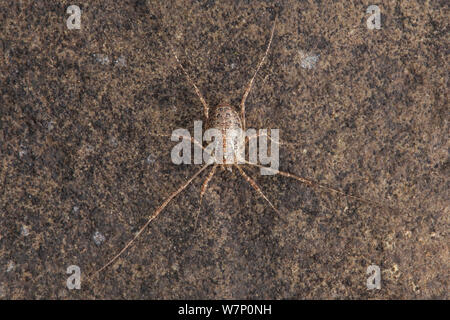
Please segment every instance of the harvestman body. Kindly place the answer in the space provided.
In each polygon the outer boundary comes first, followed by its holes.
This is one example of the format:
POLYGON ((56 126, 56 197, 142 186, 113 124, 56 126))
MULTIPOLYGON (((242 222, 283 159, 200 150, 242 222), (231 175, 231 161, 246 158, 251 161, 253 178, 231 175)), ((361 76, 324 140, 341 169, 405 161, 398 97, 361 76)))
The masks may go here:
MULTIPOLYGON (((227 137, 227 133, 229 129, 238 129, 245 133, 245 102, 250 92, 257 74, 265 60, 269 51, 273 39, 276 23, 276 18, 275 18, 268 45, 262 58, 259 63, 253 76, 249 82, 241 101, 239 111, 227 103, 222 103, 212 108, 209 107, 200 91, 183 66, 171 45, 171 50, 179 66, 194 89, 203 106, 204 116, 206 119, 207 128, 214 128, 221 131, 223 139, 223 149, 226 149, 227 137)), ((199 209, 200 211, 203 196, 207 189, 209 183, 214 175, 219 164, 215 163, 207 163, 201 168, 179 188, 167 197, 165 201, 158 207, 136 234, 117 254, 91 276, 92 277, 101 272, 119 258, 141 234, 147 227, 177 195, 181 193, 187 186, 209 166, 213 166, 204 181, 201 188, 199 209)), ((274 170, 273 174, 278 174, 294 179, 310 186, 322 189, 339 194, 379 207, 387 207, 374 201, 365 199, 357 196, 348 194, 340 190, 323 185, 311 180, 294 175, 290 173, 263 167, 267 170, 274 170)), ((262 191, 255 181, 246 174, 241 164, 235 162, 233 163, 220 164, 220 166, 227 169, 236 168, 244 178, 273 209, 278 213, 279 212, 262 191)), ((245 161, 244 165, 250 165, 262 168, 263 166, 245 161)), ((201 146, 201 142, 196 141, 191 138, 193 142, 201 146)))

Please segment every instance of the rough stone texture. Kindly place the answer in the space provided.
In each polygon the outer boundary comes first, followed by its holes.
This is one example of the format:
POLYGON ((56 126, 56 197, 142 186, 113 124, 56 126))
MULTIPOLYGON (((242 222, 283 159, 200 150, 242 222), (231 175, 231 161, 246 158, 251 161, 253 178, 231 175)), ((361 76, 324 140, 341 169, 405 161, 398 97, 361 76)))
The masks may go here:
POLYGON ((41 299, 118 298, 122 299, 217 298, 333 299, 426 298, 448 299, 449 269, 448 51, 448 3, 444 1, 382 1, 382 30, 368 30, 366 26, 368 1, 198 1, 165 1, 161 11, 156 1, 0 1, 0 297, 4 299, 41 299), (170 134, 174 128, 193 128, 193 121, 202 119, 202 106, 170 53, 169 40, 211 106, 228 97, 235 106, 265 49, 276 13, 278 21, 272 48, 247 102, 247 123, 254 128, 279 128, 285 145, 281 146, 281 169, 375 200, 394 209, 381 208, 312 188, 281 176, 261 176, 256 168, 247 169, 282 213, 279 217, 236 172, 218 171, 205 195, 196 230, 194 226, 202 178, 195 180, 149 227, 129 251, 91 282, 82 282, 82 290, 66 289, 67 266, 79 265, 84 276, 99 268, 129 241, 157 206, 200 167, 191 165, 176 166, 169 161, 173 143, 152 133, 170 134), (375 263, 382 271, 382 290, 366 290, 366 268, 375 263), (82 10, 81 30, 66 29, 67 8, 70 4, 79 4, 82 10))

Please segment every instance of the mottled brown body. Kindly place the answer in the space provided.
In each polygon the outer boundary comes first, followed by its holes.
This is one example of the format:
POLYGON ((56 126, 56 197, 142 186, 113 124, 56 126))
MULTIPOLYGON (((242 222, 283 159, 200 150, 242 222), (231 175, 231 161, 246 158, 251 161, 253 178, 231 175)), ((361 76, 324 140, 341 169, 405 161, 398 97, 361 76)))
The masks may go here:
POLYGON ((243 134, 243 124, 238 112, 232 106, 227 103, 222 103, 212 108, 211 109, 211 113, 208 118, 206 126, 206 129, 214 128, 220 131, 222 135, 222 142, 224 153, 230 146, 234 155, 234 159, 233 163, 229 163, 223 164, 226 166, 230 166, 233 164, 237 164, 237 157, 239 154, 239 148, 243 146, 239 145, 244 141, 241 136, 234 134, 236 133, 243 134), (230 142, 232 145, 228 146, 230 142))

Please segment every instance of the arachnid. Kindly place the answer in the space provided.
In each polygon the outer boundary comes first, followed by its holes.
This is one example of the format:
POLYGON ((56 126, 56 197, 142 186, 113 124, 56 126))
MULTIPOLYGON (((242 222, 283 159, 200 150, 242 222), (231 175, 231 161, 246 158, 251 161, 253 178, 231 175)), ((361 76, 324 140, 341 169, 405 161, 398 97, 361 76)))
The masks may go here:
MULTIPOLYGON (((263 56, 260 60, 255 71, 246 88, 238 108, 234 107, 227 102, 223 102, 213 107, 209 106, 201 92, 180 61, 174 49, 170 46, 173 55, 179 67, 183 72, 188 81, 193 88, 203 107, 203 113, 207 128, 214 128, 220 131, 223 137, 223 149, 226 149, 228 129, 237 129, 245 131, 246 127, 245 107, 245 103, 251 90, 258 72, 266 59, 272 43, 276 27, 276 18, 275 18, 268 43, 263 56)), ((247 165, 272 170, 272 169, 264 167, 260 164, 246 161, 240 163, 236 162, 220 164, 215 162, 206 163, 198 170, 183 184, 166 198, 163 202, 150 216, 146 222, 138 231, 135 235, 117 254, 98 270, 94 274, 98 274, 118 259, 133 243, 143 232, 147 227, 166 207, 172 200, 184 190, 204 171, 209 167, 212 166, 201 186, 199 211, 200 210, 202 199, 207 189, 210 182, 219 166, 225 169, 229 169, 236 168, 241 175, 276 212, 279 213, 277 209, 267 197, 258 185, 246 172, 242 167, 247 165)), ((273 174, 277 174, 294 179, 309 186, 342 195, 366 203, 379 207, 387 207, 377 202, 346 193, 342 191, 290 173, 277 170, 273 170, 273 174)), ((201 141, 197 141, 191 138, 194 143, 199 145, 203 148, 201 141)), ((233 150, 237 151, 237 147, 232 146, 233 150)))

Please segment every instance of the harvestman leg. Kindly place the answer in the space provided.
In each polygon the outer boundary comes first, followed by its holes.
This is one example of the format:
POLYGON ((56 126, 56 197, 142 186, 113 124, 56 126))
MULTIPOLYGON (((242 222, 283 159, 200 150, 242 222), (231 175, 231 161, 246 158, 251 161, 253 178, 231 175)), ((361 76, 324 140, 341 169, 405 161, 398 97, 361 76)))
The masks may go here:
MULTIPOLYGON (((187 136, 182 135, 181 137, 189 139, 192 142, 197 145, 204 150, 206 150, 205 149, 200 142, 193 137, 187 136)), ((166 137, 171 138, 172 136, 172 135, 156 133, 150 133, 149 135, 153 136, 162 137, 166 137)))
POLYGON ((97 274, 101 272, 119 258, 131 245, 141 234, 147 227, 162 211, 171 201, 174 198, 190 185, 190 183, 202 172, 211 164, 206 164, 201 168, 188 180, 179 188, 171 194, 166 199, 155 211, 149 218, 142 228, 141 227, 134 237, 127 243, 123 249, 119 252, 110 260, 102 267, 98 270, 91 276, 88 278, 93 278, 97 274))
MULTIPOLYGON (((174 198, 186 188, 196 177, 210 165, 210 162, 200 169, 183 185, 169 196, 163 203, 160 207, 158 207, 151 217, 147 221, 145 225, 139 230, 135 237, 130 240, 123 249, 106 264, 98 270, 91 276, 88 278, 93 278, 97 274, 104 270, 122 255, 140 235, 146 228, 162 211, 170 202, 174 198)), ((203 183, 200 196, 200 209, 201 207, 202 198, 206 190, 206 189, 215 172, 217 168, 217 164, 214 164, 213 168, 203 183)), ((200 146, 204 151, 205 149, 198 141, 191 137, 187 137, 194 143, 200 146)), ((162 134, 156 133, 158 134, 150 134, 154 136, 166 137, 170 137, 170 135, 162 134)))
MULTIPOLYGON (((204 113, 206 120, 208 119, 209 107, 205 100, 200 91, 179 60, 178 56, 177 56, 173 47, 169 39, 169 45, 171 52, 174 56, 179 66, 192 86, 193 86, 196 93, 202 104, 204 109, 204 113)), ((161 15, 164 16, 163 11, 161 5, 161 3, 158 3, 161 15)))
POLYGON ((245 104, 247 97, 249 94, 251 90, 254 81, 256 77, 257 73, 261 67, 269 51, 272 41, 274 34, 276 23, 276 17, 273 25, 269 42, 263 57, 259 63, 253 76, 251 79, 243 96, 240 104, 241 114, 242 123, 242 127, 244 131, 246 130, 245 109, 245 104))
POLYGON ((208 119, 209 107, 206 102, 200 91, 196 85, 183 66, 177 56, 174 49, 173 49, 172 45, 170 45, 171 51, 175 58, 179 66, 182 70, 188 80, 193 87, 202 104, 204 109, 204 113, 206 120, 208 119))
POLYGON ((281 214, 280 213, 267 197, 265 195, 255 181, 248 176, 242 168, 238 165, 234 165, 239 171, 245 180, 262 196, 262 198, 266 200, 272 208, 273 209, 279 214, 281 214))
POLYGON ((213 167, 208 175, 204 181, 201 188, 200 199, 199 204, 199 208, 196 215, 195 220, 194 227, 194 231, 196 228, 198 219, 201 209, 201 208, 203 197, 207 189, 209 183, 213 177, 216 171, 218 165, 217 163, 213 165, 213 167))
POLYGON ((294 143, 295 144, 291 143, 283 142, 273 140, 270 135, 257 133, 255 135, 249 136, 247 137, 249 141, 253 139, 256 139, 260 137, 265 137, 269 139, 270 141, 279 145, 297 145, 294 143))
POLYGON ((261 168, 265 168, 266 170, 270 170, 279 175, 294 179, 314 188, 322 189, 327 191, 345 196, 376 207, 398 211, 399 209, 388 206, 375 201, 371 200, 347 193, 338 189, 332 188, 309 179, 304 178, 290 173, 277 170, 257 164, 246 161, 245 164, 261 168))

